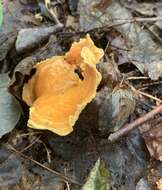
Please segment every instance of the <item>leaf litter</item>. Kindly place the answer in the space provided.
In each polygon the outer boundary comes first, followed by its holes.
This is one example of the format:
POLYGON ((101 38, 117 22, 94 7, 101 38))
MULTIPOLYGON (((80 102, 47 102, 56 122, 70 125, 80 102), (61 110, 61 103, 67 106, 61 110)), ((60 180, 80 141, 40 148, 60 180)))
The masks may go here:
POLYGON ((159 112, 150 120, 133 129, 130 133, 113 143, 108 142, 109 133, 116 132, 135 120, 149 112, 160 104, 162 98, 161 85, 162 66, 161 59, 161 11, 162 3, 158 1, 111 1, 107 0, 95 1, 90 0, 68 1, 43 1, 31 2, 23 0, 14 2, 10 1, 3 2, 4 21, 0 29, 0 71, 1 75, 0 100, 2 105, 0 114, 1 128, 0 133, 2 137, 0 150, 2 160, 0 164, 0 183, 1 189, 60 189, 105 189, 146 189, 160 189, 162 176, 161 153, 161 116, 159 112), (74 131, 65 137, 61 137, 47 131, 28 129, 26 124, 28 119, 28 106, 23 103, 21 98, 23 85, 34 75, 33 65, 45 59, 58 55, 64 55, 70 48, 71 44, 85 37, 88 32, 96 46, 103 49, 105 54, 97 68, 101 72, 102 78, 95 97, 82 112, 74 127, 74 131), (53 30, 59 22, 64 24, 59 30, 53 30), (8 78, 8 72, 11 79, 8 78))
POLYGON ((10 132, 17 124, 20 118, 21 114, 21 108, 18 101, 16 100, 14 96, 13 96, 8 92, 9 80, 10 82, 8 75, 6 74, 0 74, 0 110, 1 114, 0 119, 0 138, 4 135, 10 132))

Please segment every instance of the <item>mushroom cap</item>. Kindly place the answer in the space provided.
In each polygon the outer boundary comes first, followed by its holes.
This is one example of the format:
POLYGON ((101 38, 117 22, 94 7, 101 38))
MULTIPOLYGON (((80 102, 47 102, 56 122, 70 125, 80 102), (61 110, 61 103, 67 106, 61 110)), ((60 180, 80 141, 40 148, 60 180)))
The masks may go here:
POLYGON ((55 56, 39 63, 35 65, 36 72, 28 82, 24 84, 22 98, 30 108, 28 124, 29 127, 37 129, 46 129, 51 131, 61 136, 66 135, 73 131, 73 127, 78 118, 80 113, 91 100, 95 97, 97 88, 101 80, 101 74, 96 70, 96 65, 103 55, 103 50, 96 47, 91 39, 89 35, 87 35, 86 38, 82 39, 78 43, 74 42, 71 47, 69 52, 64 55, 66 56, 55 56))

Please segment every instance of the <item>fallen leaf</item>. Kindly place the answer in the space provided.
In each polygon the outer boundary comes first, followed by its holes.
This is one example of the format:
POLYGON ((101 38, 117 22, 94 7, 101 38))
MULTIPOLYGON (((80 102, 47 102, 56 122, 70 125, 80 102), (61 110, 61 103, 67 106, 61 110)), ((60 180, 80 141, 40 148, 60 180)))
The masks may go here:
POLYGON ((109 182, 109 175, 110 175, 108 170, 106 169, 104 164, 100 159, 100 157, 95 164, 95 165, 91 171, 88 178, 86 182, 81 189, 82 190, 108 190, 110 189, 109 182))
POLYGON ((63 189, 64 183, 64 181, 56 175, 52 174, 51 172, 47 171, 42 168, 32 164, 31 162, 29 165, 29 162, 13 152, 9 151, 8 148, 10 149, 10 147, 5 146, 4 148, 3 145, 0 149, 0 156, 1 154, 0 161, 0 189, 3 190, 39 190, 53 190, 51 189, 59 190, 63 189))
POLYGON ((16 125, 20 118, 21 113, 21 109, 19 104, 17 100, 8 92, 9 78, 7 74, 1 74, 0 77, 0 137, 1 137, 7 133, 9 133, 16 125))
POLYGON ((24 82, 26 78, 26 77, 30 77, 30 76, 32 72, 33 66, 36 61, 36 59, 32 57, 27 57, 25 58, 18 63, 14 69, 11 79, 9 87, 9 91, 16 97, 21 100, 22 89, 24 82))
POLYGON ((140 3, 136 2, 128 3, 131 5, 129 6, 128 4, 128 8, 132 8, 132 11, 136 11, 138 13, 143 16, 147 16, 151 17, 155 16, 156 9, 157 7, 157 3, 141 2, 140 3))
POLYGON ((108 94, 106 98, 103 102, 99 111, 99 126, 100 130, 104 130, 115 131, 121 127, 128 118, 134 111, 135 107, 135 100, 133 97, 133 92, 126 87, 127 88, 124 88, 116 87, 113 91, 112 93, 108 94))
POLYGON ((29 50, 34 48, 35 47, 44 40, 48 38, 51 34, 56 32, 62 29, 63 25, 62 24, 58 24, 58 25, 47 27, 39 27, 31 28, 21 29, 18 34, 16 42, 16 51, 19 53, 21 53, 25 51, 25 50, 29 50))
POLYGON ((1 158, 0 159, 0 189, 2 190, 9 189, 18 183, 18 182, 21 178, 21 176, 23 172, 23 167, 20 159, 14 154, 13 154, 4 148, 1 148, 0 151, 1 158))
POLYGON ((143 134, 144 139, 147 147, 151 156, 152 156, 158 160, 162 161, 162 128, 160 124, 159 125, 151 128, 151 129, 144 133, 143 134))
POLYGON ((0 48, 1 46, 0 51, 0 61, 4 60, 6 56, 10 50, 13 45, 16 38, 16 32, 10 32, 10 33, 8 32, 4 34, 0 32, 0 48))
POLYGON ((95 9, 95 5, 99 2, 96 0, 90 0, 86 1, 84 0, 80 0, 78 6, 78 10, 80 13, 80 26, 81 30, 86 31, 93 30, 97 28, 108 27, 114 27, 122 36, 125 40, 125 45, 129 51, 121 53, 123 56, 128 57, 129 62, 133 63, 143 74, 148 74, 152 80, 157 80, 162 74, 162 57, 162 53, 161 46, 155 42, 149 32, 138 24, 138 22, 132 22, 134 18, 130 10, 125 8, 122 4, 116 1, 112 1, 112 3, 103 11, 96 8, 95 9))
MULTIPOLYGON (((25 27, 27 25, 20 19, 24 16, 24 12, 26 12, 27 8, 24 4, 19 1, 8 1, 10 0, 3 1, 1 0, 0 2, 3 2, 3 23, 1 27, 0 25, 0 61, 4 60, 8 53, 11 49, 14 49, 15 41, 17 35, 17 31, 21 30, 20 29, 25 27)), ((10 67, 12 64, 12 62, 10 62, 10 67)))

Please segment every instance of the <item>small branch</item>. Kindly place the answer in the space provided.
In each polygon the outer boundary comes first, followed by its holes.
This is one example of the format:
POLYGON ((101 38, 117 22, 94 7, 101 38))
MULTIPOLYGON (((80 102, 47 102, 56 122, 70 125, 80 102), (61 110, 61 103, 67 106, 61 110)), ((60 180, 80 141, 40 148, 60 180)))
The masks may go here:
POLYGON ((140 90, 140 91, 154 85, 158 85, 162 84, 162 81, 156 81, 147 83, 137 86, 136 85, 136 89, 140 90))
POLYGON ((46 166, 31 158, 24 154, 20 151, 17 150, 9 144, 6 144, 9 149, 10 150, 18 154, 22 157, 28 160, 29 160, 34 163, 38 165, 44 169, 56 175, 61 178, 66 182, 67 181, 71 183, 76 184, 80 186, 81 184, 78 182, 70 178, 69 178, 66 176, 46 166))
MULTIPOLYGON (((111 20, 107 20, 107 22, 108 24, 106 25, 100 21, 102 20, 100 19, 99 18, 104 15, 101 15, 97 18, 95 17, 96 20, 101 23, 102 26, 101 27, 97 27, 93 29, 87 30, 86 29, 85 33, 89 33, 98 31, 103 30, 101 31, 106 31, 113 27, 116 27, 130 23, 140 22, 143 23, 154 22, 158 21, 162 21, 162 16, 156 17, 150 17, 146 18, 148 17, 143 18, 139 17, 134 17, 130 19, 128 18, 124 19, 116 18, 111 20)), ((87 28, 92 24, 93 24, 94 21, 88 25, 87 28)), ((152 31, 149 32, 153 33, 152 31)), ((158 40, 160 40, 159 38, 158 40)), ((156 37, 157 39, 157 36, 156 37)))
POLYGON ((131 19, 119 19, 121 18, 112 19, 113 21, 117 21, 115 20, 119 21, 134 22, 152 22, 161 21, 162 20, 162 16, 158 16, 160 17, 147 17, 149 18, 145 17, 146 18, 138 17, 134 17, 131 19))
POLYGON ((159 113, 161 113, 162 111, 162 105, 161 105, 157 107, 143 116, 137 119, 131 123, 126 125, 122 128, 115 132, 111 134, 110 135, 108 138, 109 141, 112 142, 116 141, 117 140, 121 137, 126 135, 133 129, 139 126, 140 125, 141 125, 152 118, 153 117, 159 113))
POLYGON ((138 90, 132 86, 130 85, 128 84, 130 83, 126 83, 131 87, 132 91, 133 91, 137 94, 139 94, 146 97, 151 99, 159 103, 162 103, 162 100, 152 95, 145 92, 143 92, 139 90, 138 90))
POLYGON ((136 90, 136 92, 142 95, 154 100, 160 103, 162 103, 162 100, 158 98, 153 96, 150 94, 143 92, 139 90, 136 90))
POLYGON ((27 146, 22 150, 20 152, 22 153, 30 148, 39 140, 40 136, 34 140, 33 141, 32 143, 27 146))
POLYGON ((149 77, 145 77, 143 76, 139 77, 131 76, 133 77, 128 77, 127 80, 140 80, 149 79, 149 77))

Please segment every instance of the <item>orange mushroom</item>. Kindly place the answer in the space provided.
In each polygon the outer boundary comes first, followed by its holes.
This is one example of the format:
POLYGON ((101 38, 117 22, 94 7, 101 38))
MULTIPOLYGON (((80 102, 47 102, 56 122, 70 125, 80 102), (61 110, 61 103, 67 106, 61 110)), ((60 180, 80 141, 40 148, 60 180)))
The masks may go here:
POLYGON ((22 98, 30 108, 28 124, 29 127, 37 129, 46 129, 51 131, 61 136, 66 135, 73 131, 73 127, 79 116, 81 112, 90 101, 94 98, 96 94, 96 90, 101 80, 101 74, 96 70, 96 65, 103 56, 103 50, 96 47, 91 39, 89 35, 87 35, 86 38, 82 39, 78 42, 74 42, 71 47, 69 52, 62 56, 55 56, 46 60, 42 61, 34 66, 36 68, 36 72, 28 82, 24 84, 22 98))
POLYGON ((162 190, 162 179, 160 179, 156 182, 157 188, 157 190, 162 190))

